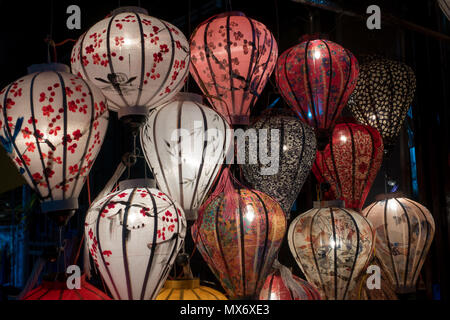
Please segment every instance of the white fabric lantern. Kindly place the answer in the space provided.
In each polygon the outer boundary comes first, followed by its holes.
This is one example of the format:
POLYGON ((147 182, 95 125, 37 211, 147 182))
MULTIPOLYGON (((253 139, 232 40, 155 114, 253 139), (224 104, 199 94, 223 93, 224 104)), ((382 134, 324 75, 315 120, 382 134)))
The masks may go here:
POLYGON ((450 0, 438 0, 438 2, 439 6, 449 21, 450 19, 450 0))
POLYGON ((0 92, 0 139, 7 152, 28 183, 36 192, 42 201, 42 209, 46 212, 66 212, 62 215, 57 215, 58 223, 64 224, 78 207, 78 198, 87 176, 101 147, 108 126, 108 112, 105 98, 99 89, 88 82, 69 73, 67 66, 59 64, 31 66, 29 70, 53 70, 32 73, 10 84, 0 92))
POLYGON ((120 118, 126 115, 140 115, 145 116, 149 107, 153 107, 166 102, 181 90, 189 71, 189 45, 187 40, 180 30, 168 22, 149 16, 145 9, 134 7, 123 7, 112 12, 111 16, 97 23, 81 36, 72 51, 71 61, 73 73, 91 81, 100 88, 108 100, 108 105, 111 110, 118 112, 120 118))
POLYGON ((185 93, 179 93, 173 101, 150 111, 146 124, 141 128, 141 144, 147 162, 151 168, 160 189, 172 196, 183 208, 188 220, 195 220, 197 216, 197 210, 204 201, 211 186, 230 148, 232 135, 231 129, 225 119, 212 109, 201 104, 202 100, 200 95, 185 93))
POLYGON ((169 273, 177 255, 183 244, 186 232, 186 221, 182 209, 165 194, 142 181, 126 180, 119 184, 120 190, 109 194, 92 204, 86 216, 85 231, 85 236, 90 253, 101 275, 113 296, 117 300, 144 300, 155 299, 169 273))

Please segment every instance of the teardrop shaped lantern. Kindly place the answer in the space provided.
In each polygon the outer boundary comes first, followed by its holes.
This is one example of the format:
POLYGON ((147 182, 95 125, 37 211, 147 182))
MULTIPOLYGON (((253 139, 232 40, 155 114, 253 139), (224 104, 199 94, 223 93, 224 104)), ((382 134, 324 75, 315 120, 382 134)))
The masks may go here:
POLYGON ((349 299, 350 294, 357 283, 356 279, 365 268, 372 255, 375 243, 374 234, 370 222, 358 213, 350 209, 343 208, 339 202, 314 203, 314 208, 300 215, 291 223, 288 233, 288 241, 291 252, 308 280, 319 290, 323 299, 330 300, 342 300, 349 299))
POLYGON ((228 300, 225 295, 218 291, 208 287, 200 285, 200 279, 183 279, 181 280, 167 280, 163 288, 160 292, 156 299, 157 300, 228 300))
POLYGON ((107 195, 92 204, 86 216, 85 233, 88 248, 96 266, 114 298, 118 300, 146 300, 155 299, 169 273, 177 255, 183 244, 186 232, 186 221, 182 209, 164 193, 139 180, 126 180, 119 183, 120 190, 107 195))
POLYGON ((378 131, 371 127, 363 125, 351 123, 342 123, 335 126, 333 130, 330 144, 322 151, 317 152, 316 159, 313 167, 313 171, 318 181, 329 182, 331 189, 331 193, 334 197, 345 201, 345 207, 360 211, 363 206, 371 187, 382 164, 383 152, 383 144, 382 139, 378 131))
POLYGON ((154 107, 170 100, 175 94, 181 90, 188 75, 189 59, 189 47, 187 39, 177 27, 165 21, 149 16, 147 10, 137 7, 122 7, 113 11, 111 15, 97 23, 82 35, 73 49, 71 59, 73 73, 91 81, 100 88, 108 100, 108 105, 111 110, 118 112, 119 118, 138 116, 144 118, 149 108, 154 107))
POLYGON ((28 183, 41 199, 43 211, 48 213, 59 225, 65 224, 78 207, 78 198, 87 176, 101 147, 108 125, 108 112, 105 99, 101 92, 90 83, 69 73, 67 66, 59 64, 47 65, 32 65, 29 71, 40 70, 21 78, 4 88, 0 93, 0 139, 6 151, 28 183))
POLYGON ((151 111, 141 131, 141 145, 147 162, 151 168, 160 189, 171 196, 183 208, 188 220, 195 220, 200 206, 206 198, 209 190, 220 169, 231 146, 232 136, 231 130, 228 124, 218 113, 202 104, 202 98, 199 94, 179 93, 172 101, 151 111))
POLYGON ((277 202, 262 192, 246 188, 238 183, 231 175, 227 167, 223 173, 217 188, 201 209, 199 217, 191 229, 193 238, 199 251, 214 274, 220 281, 228 296, 233 299, 257 299, 257 298, 281 245, 286 229, 286 219, 283 211, 277 202))
POLYGON ((27 293, 22 300, 111 300, 111 298, 103 292, 87 282, 83 274, 80 280, 80 289, 75 288, 71 289, 67 287, 67 281, 66 277, 60 277, 56 279, 49 277, 45 277, 41 285, 27 293))
POLYGON ((403 63, 382 58, 377 58, 361 65, 360 73, 356 87, 348 102, 348 106, 353 115, 360 123, 371 126, 378 130, 383 139, 386 154, 388 153, 396 143, 396 139, 402 127, 405 118, 413 100, 416 86, 416 80, 414 72, 410 67, 403 63))
POLYGON ((302 121, 312 126, 317 130, 319 149, 323 149, 327 142, 330 131, 333 127, 336 120, 340 115, 356 85, 359 69, 358 62, 350 51, 331 41, 318 39, 305 41, 285 51, 278 60, 275 73, 277 85, 281 94, 287 103, 297 114, 302 121))
POLYGON ((266 193, 279 202, 288 217, 292 206, 298 195, 313 165, 316 154, 316 139, 314 131, 307 125, 296 118, 294 114, 286 110, 272 109, 268 109, 248 128, 255 131, 258 135, 256 139, 249 141, 247 152, 245 152, 246 162, 242 167, 244 175, 247 181, 256 189, 266 193), (262 147, 263 142, 272 157, 277 157, 277 162, 272 162, 264 164, 256 156, 262 147))
POLYGON ((439 7, 440 7, 442 11, 450 22, 450 0, 438 0, 439 7))
POLYGON ((392 194, 380 195, 375 202, 364 209, 363 214, 371 222, 376 233, 376 255, 384 266, 391 281, 396 287, 397 293, 405 293, 414 292, 417 280, 434 236, 435 226, 434 220, 429 210, 420 204, 403 196, 397 192, 392 194))
POLYGON ((227 12, 213 16, 200 24, 194 31, 190 40, 191 64, 190 70, 191 74, 213 107, 233 125, 245 125, 249 124, 250 109, 254 106, 274 69, 278 55, 278 48, 274 36, 262 23, 248 17, 243 12, 227 12))

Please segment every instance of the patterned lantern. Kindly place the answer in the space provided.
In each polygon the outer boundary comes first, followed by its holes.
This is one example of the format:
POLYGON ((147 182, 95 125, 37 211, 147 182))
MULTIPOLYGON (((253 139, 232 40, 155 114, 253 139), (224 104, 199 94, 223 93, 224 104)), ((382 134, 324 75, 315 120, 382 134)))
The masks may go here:
POLYGON ((108 112, 105 99, 101 92, 90 83, 69 73, 68 66, 57 64, 51 65, 37 65, 30 67, 30 71, 37 70, 53 70, 32 73, 10 84, 0 92, 0 139, 5 149, 29 184, 42 200, 42 211, 47 212, 60 224, 65 224, 78 206, 78 198, 87 176, 101 147, 108 126, 108 112))
POLYGON ((382 139, 378 131, 371 127, 352 123, 343 123, 335 126, 332 134, 331 143, 322 151, 317 152, 316 159, 313 169, 314 174, 319 181, 328 182, 331 186, 331 190, 334 197, 345 201, 345 207, 360 211, 362 208, 375 178, 381 166, 383 154, 383 144, 382 139))
MULTIPOLYGON (((247 158, 244 166, 242 166, 244 175, 247 181, 256 189, 265 192, 279 202, 287 216, 289 216, 292 205, 296 199, 313 165, 316 153, 316 138, 314 132, 310 127, 299 120, 290 111, 271 109, 267 109, 250 127, 250 129, 255 129, 259 135, 259 139, 265 139, 260 130, 267 130, 267 149, 279 153, 279 161, 278 166, 271 166, 276 172, 266 172, 270 164, 261 164, 260 160, 254 164, 250 164, 247 158), (271 149, 271 144, 275 142, 276 151, 271 149), (278 133, 273 138, 272 133, 278 133), (277 137, 276 141, 271 140, 277 137)), ((260 141, 254 139, 253 146, 250 140, 251 151, 245 153, 247 157, 257 154, 260 141)))
POLYGON ((66 279, 58 280, 51 279, 44 280, 40 286, 27 293, 22 300, 111 300, 111 298, 104 293, 85 281, 85 276, 83 275, 80 280, 80 289, 69 289, 67 286, 66 279))
POLYGON ((191 280, 169 280, 167 281, 157 297, 156 300, 228 300, 225 295, 218 291, 208 287, 200 285, 200 279, 193 279, 191 280))
POLYGON ((335 121, 340 115, 356 85, 359 67, 356 59, 350 51, 333 42, 326 40, 308 40, 293 47, 284 52, 278 60, 275 74, 278 87, 284 99, 295 111, 302 121, 317 129, 320 150, 328 139, 329 131, 333 128, 335 121))
POLYGON ((188 75, 189 59, 188 41, 178 28, 165 21, 149 16, 145 9, 133 7, 124 7, 113 11, 111 16, 97 23, 82 35, 74 47, 72 53, 71 61, 73 73, 91 81, 100 88, 108 100, 108 105, 111 110, 118 111, 119 118, 130 115, 138 115, 145 116, 149 107, 154 107, 171 99, 176 93, 180 91, 188 75))
POLYGON ((193 33, 190 40, 191 64, 190 72, 213 107, 233 125, 249 125, 250 108, 254 106, 268 79, 273 71, 278 55, 278 47, 273 35, 262 23, 247 17, 241 12, 227 12, 212 17, 199 25, 193 33))
POLYGON ((415 75, 411 68, 403 63, 381 58, 371 59, 367 62, 361 65, 360 73, 356 87, 348 102, 348 106, 353 115, 360 123, 374 127, 379 131, 383 139, 386 154, 392 148, 399 133, 411 104, 415 93, 416 81, 415 75))
POLYGON ((141 181, 127 180, 120 183, 120 190, 109 194, 92 204, 86 216, 85 231, 88 247, 95 264, 113 296, 117 300, 147 300, 156 298, 169 273, 177 255, 182 246, 186 232, 186 223, 183 211, 164 193, 156 189, 151 188, 141 181))
POLYGON ((450 0, 438 0, 438 2, 439 6, 449 21, 450 19, 450 0))
POLYGON ((363 213, 371 222, 376 233, 376 255, 384 266, 391 281, 396 287, 397 293, 403 293, 414 292, 417 280, 434 236, 435 224, 432 215, 424 206, 397 193, 379 196, 376 202, 364 209, 363 213))
POLYGON ((254 190, 245 188, 233 179, 227 167, 223 172, 221 179, 217 188, 201 209, 199 218, 191 229, 194 241, 203 257, 228 294, 232 298, 256 299, 265 281, 280 247, 286 230, 286 220, 285 215, 278 203, 264 193, 254 190))
POLYGON ((231 145, 232 134, 229 125, 220 115, 213 110, 201 104, 202 99, 199 95, 184 93, 179 93, 172 101, 151 111, 144 126, 141 130, 141 144, 147 162, 151 168, 160 189, 175 199, 183 208, 188 220, 195 220, 197 216, 197 210, 204 201, 213 182, 218 173, 231 145))
POLYGON ((365 268, 372 255, 375 243, 373 230, 369 221, 353 210, 344 208, 333 202, 326 202, 322 204, 315 202, 315 208, 310 210, 294 219, 289 228, 288 237, 289 246, 293 255, 309 282, 319 289, 323 299, 330 300, 342 300, 347 299, 357 283, 356 279, 365 268))

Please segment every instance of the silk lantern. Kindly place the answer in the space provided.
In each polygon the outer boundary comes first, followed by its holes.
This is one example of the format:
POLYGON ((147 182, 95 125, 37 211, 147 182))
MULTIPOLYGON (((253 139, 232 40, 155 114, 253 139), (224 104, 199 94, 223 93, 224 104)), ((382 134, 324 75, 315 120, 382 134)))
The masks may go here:
POLYGON ((356 279, 365 268, 372 255, 375 243, 374 234, 370 222, 357 212, 350 209, 343 208, 340 202, 330 202, 314 203, 314 208, 295 218, 289 227, 288 236, 288 241, 291 252, 308 280, 320 291, 322 299, 331 300, 347 300, 357 283, 356 279))
POLYGON ((186 222, 183 210, 164 193, 139 180, 126 180, 119 183, 120 190, 109 194, 95 202, 90 207, 86 217, 85 230, 85 236, 90 253, 96 266, 114 298, 118 300, 145 300, 154 299, 163 285, 169 273, 177 255, 183 244, 186 232, 186 222))
POLYGON ((357 60, 350 51, 331 41, 318 39, 305 41, 285 51, 278 60, 275 73, 277 85, 281 94, 290 107, 294 110, 302 121, 312 126, 317 130, 319 149, 323 148, 327 143, 330 131, 333 127, 336 120, 340 115, 356 85, 359 71, 359 66, 357 60))
POLYGON ((243 12, 226 12, 212 17, 200 24, 193 32, 190 41, 191 64, 190 69, 191 74, 215 110, 225 117, 231 125, 245 125, 249 124, 250 109, 254 106, 274 69, 278 55, 278 48, 274 36, 262 23, 248 17, 243 12))
POLYGON ((156 299, 157 300, 228 300, 225 295, 218 291, 208 287, 200 285, 200 279, 182 279, 180 280, 167 280, 163 288, 160 292, 156 299))
POLYGON ((383 144, 381 136, 377 130, 369 126, 351 123, 342 123, 335 126, 333 130, 330 144, 322 151, 317 152, 315 163, 312 170, 319 181, 328 182, 331 187, 331 193, 334 197, 345 201, 345 207, 360 211, 363 206, 371 187, 382 164, 383 152, 383 144))
POLYGON ((245 153, 247 158, 245 163, 242 167, 244 175, 247 181, 256 189, 266 193, 279 202, 288 217, 292 206, 298 195, 313 165, 316 153, 316 138, 313 130, 307 125, 296 118, 294 114, 288 111, 273 109, 268 109, 248 128, 259 133, 258 139, 250 140, 249 150, 245 153), (273 167, 273 172, 267 171, 272 164, 262 164, 259 158, 254 165, 250 163, 250 156, 258 154, 257 150, 261 151, 262 143, 267 144, 267 150, 279 155, 278 165, 273 167), (260 135, 263 130, 267 130, 267 135, 260 135), (272 150, 271 145, 275 142, 276 150, 272 150), (274 142, 271 134, 276 133, 274 142), (264 140, 266 136, 268 141, 264 140))
POLYGON ((235 299, 258 299, 257 298, 281 245, 286 229, 286 220, 285 215, 278 203, 267 195, 259 191, 246 188, 233 178, 227 167, 223 172, 217 188, 201 208, 199 217, 191 229, 193 238, 199 251, 214 274, 219 280, 230 298, 235 299))
POLYGON ((434 236, 435 226, 434 220, 430 212, 424 206, 397 193, 378 196, 377 201, 365 208, 363 213, 369 221, 370 220, 376 232, 376 255, 379 259, 384 267, 390 280, 396 287, 397 293, 405 293, 414 292, 417 280, 434 236))
POLYGON ((91 81, 100 88, 108 100, 108 105, 111 110, 118 112, 119 118, 137 115, 143 118, 147 113, 149 108, 154 107, 170 100, 175 94, 181 90, 188 75, 189 63, 189 48, 188 41, 179 29, 168 22, 149 16, 147 10, 136 7, 122 7, 113 11, 111 15, 97 23, 81 36, 72 51, 71 60, 73 73, 91 81))
POLYGON ((6 151, 28 183, 42 200, 41 208, 60 225, 65 224, 78 207, 78 198, 85 181, 101 147, 108 126, 108 112, 105 99, 101 92, 89 82, 68 73, 68 67, 60 64, 30 66, 31 73, 10 84, 0 92, 0 139, 6 151))
POLYGON ((152 110, 149 114, 146 123, 141 130, 141 145, 147 162, 151 168, 160 189, 169 195, 180 204, 186 214, 187 220, 196 220, 198 209, 203 202, 227 155, 231 145, 232 135, 229 125, 217 112, 203 105, 201 96, 187 93, 179 93, 172 101, 152 110))
POLYGON ((385 153, 389 153, 395 144, 398 135, 402 127, 405 118, 413 100, 416 86, 416 79, 413 70, 408 66, 400 62, 381 58, 368 60, 370 61, 361 65, 360 73, 356 87, 348 102, 348 106, 352 114, 360 123, 371 126, 378 130, 383 139, 385 149, 385 153))
POLYGON ((438 0, 438 3, 440 8, 447 18, 449 21, 450 19, 450 0, 438 0))
POLYGON ((69 289, 66 282, 67 280, 65 277, 61 279, 51 279, 48 277, 44 279, 41 285, 27 293, 22 300, 111 300, 111 298, 103 292, 87 282, 84 275, 80 278, 80 288, 69 289))

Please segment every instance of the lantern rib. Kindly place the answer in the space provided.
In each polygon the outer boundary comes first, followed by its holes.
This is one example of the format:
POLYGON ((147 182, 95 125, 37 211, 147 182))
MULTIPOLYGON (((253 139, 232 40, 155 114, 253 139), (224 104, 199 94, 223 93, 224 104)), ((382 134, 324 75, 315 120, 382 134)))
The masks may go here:
MULTIPOLYGON (((214 300, 220 300, 218 296, 211 291, 205 289, 205 288, 201 286, 197 289, 201 291, 201 292, 205 292, 211 295, 216 299, 214 300)), ((198 295, 199 299, 200 301, 201 299, 198 295)), ((193 291, 195 291, 194 289, 193 291)))
POLYGON ((302 132, 302 144, 301 142, 302 147, 298 163, 298 167, 296 170, 296 176, 294 181, 298 181, 298 177, 300 170, 301 166, 302 168, 303 159, 305 151, 306 135, 305 128, 303 124, 300 125, 302 132))
POLYGON ((352 130, 351 125, 347 124, 345 124, 347 127, 350 134, 351 139, 352 155, 352 161, 351 159, 352 168, 352 207, 354 206, 353 202, 355 201, 355 188, 356 160, 356 154, 355 145, 354 134, 352 130))
POLYGON ((335 282, 334 292, 335 294, 334 299, 337 299, 338 295, 337 288, 338 288, 337 284, 338 280, 337 261, 337 251, 336 232, 335 223, 333 209, 331 206, 329 209, 330 210, 330 214, 332 229, 334 245, 333 247, 334 257, 334 262, 333 260, 334 268, 334 284, 335 282))
POLYGON ((98 297, 99 298, 101 299, 99 300, 105 300, 103 296, 99 295, 98 292, 93 291, 95 290, 90 289, 88 285, 84 285, 86 286, 82 286, 84 287, 82 288, 87 290, 98 297))
POLYGON ((369 178, 371 170, 372 171, 375 152, 375 141, 371 130, 365 126, 361 128, 364 128, 370 136, 371 140, 372 147, 371 151, 369 168, 367 172, 366 176, 364 180, 363 186, 361 189, 361 193, 359 198, 360 202, 358 206, 358 210, 361 210, 364 204, 365 200, 365 198, 363 202, 363 197, 367 187, 365 187, 369 178))
POLYGON ((235 91, 234 84, 233 75, 232 64, 231 51, 230 30, 230 15, 228 15, 226 19, 227 40, 227 44, 226 48, 228 56, 228 63, 230 82, 230 91, 232 102, 232 109, 236 108, 235 103, 235 96, 234 89, 235 91))
POLYGON ((274 279, 274 275, 273 273, 270 277, 269 286, 267 293, 267 300, 271 300, 271 296, 272 288, 274 279))
POLYGON ((46 291, 40 296, 36 299, 34 300, 40 300, 52 290, 48 289, 46 290, 48 291, 46 291))
POLYGON ((245 263, 245 236, 243 226, 243 218, 242 213, 241 204, 239 199, 241 198, 241 192, 239 188, 237 189, 239 196, 238 201, 239 221, 239 226, 241 238, 240 244, 241 246, 241 253, 240 251, 241 258, 241 267, 242 269, 241 276, 243 287, 243 295, 246 296, 247 292, 246 280, 245 263))
POLYGON ((390 241, 388 232, 387 213, 387 208, 389 199, 384 200, 385 204, 384 205, 384 225, 386 240, 386 242, 388 246, 389 252, 391 259, 392 266, 392 270, 394 274, 396 283, 398 288, 400 287, 400 283, 398 278, 398 274, 395 263, 394 262, 393 252, 390 241))
POLYGON ((308 88, 309 96, 310 94, 309 99, 310 103, 308 105, 308 109, 312 109, 312 114, 314 118, 314 122, 317 129, 321 128, 320 127, 317 119, 315 102, 313 98, 313 96, 311 84, 309 76, 310 75, 308 63, 308 49, 310 42, 310 40, 308 40, 305 46, 305 65, 304 63, 305 71, 306 83, 308 88))
MULTIPOLYGON (((179 184, 178 182, 179 190, 179 198, 180 204, 184 209, 184 200, 183 179, 183 175, 182 158, 181 137, 181 135, 179 135, 177 143, 179 149, 178 154, 178 174, 179 184)), ((182 109, 183 101, 179 100, 181 101, 178 101, 177 110, 177 132, 180 132, 181 126, 182 113, 182 109)))
POLYGON ((408 283, 407 278, 408 280, 409 263, 411 251, 411 225, 407 210, 406 209, 404 205, 396 198, 392 199, 394 200, 402 207, 407 222, 408 230, 408 242, 406 260, 404 274, 404 286, 408 288, 408 283))
POLYGON ((342 207, 342 211, 348 215, 351 219, 355 227, 356 231, 357 238, 356 249, 355 257, 353 263, 350 274, 350 276, 347 282, 346 288, 344 292, 344 294, 342 298, 344 300, 347 295, 348 291, 355 269, 356 263, 358 259, 359 254, 360 242, 361 241, 360 236, 360 230, 356 221, 352 215, 346 210, 342 207))
POLYGON ((138 106, 142 95, 142 88, 144 83, 145 65, 146 62, 145 57, 145 49, 144 34, 142 22, 140 17, 138 13, 134 13, 136 17, 139 27, 140 32, 141 52, 141 71, 140 84, 138 90, 138 96, 135 105, 138 106))
MULTIPOLYGON (((325 299, 328 300, 328 295, 326 290, 325 287, 319 265, 314 250, 314 244, 312 231, 313 227, 314 220, 318 214, 319 214, 322 209, 320 209, 315 212, 311 218, 311 221, 309 225, 310 231, 309 229, 310 235, 310 242, 311 250, 315 265, 317 269, 317 274, 319 275, 320 283, 322 287, 323 292, 325 296, 325 299)), ((296 249, 297 257, 299 257, 297 251, 296 249)), ((300 257, 298 261, 301 261, 300 257)), ((294 237, 294 232, 293 234, 293 239, 294 237)))
POLYGON ((327 49, 329 57, 329 66, 330 70, 329 83, 327 96, 327 100, 326 107, 324 113, 325 113, 325 117, 324 124, 325 128, 327 128, 328 112, 330 100, 331 90, 333 75, 333 73, 332 66, 333 68, 331 51, 326 41, 322 41, 325 45, 327 49))
POLYGON ((252 30, 252 51, 250 59, 248 73, 245 81, 246 89, 243 94, 239 114, 242 114, 243 109, 245 100, 248 98, 248 95, 250 91, 250 81, 251 77, 253 74, 256 67, 256 62, 254 62, 256 48, 255 41, 255 27, 251 19, 247 17, 245 18, 247 18, 252 30))
MULTIPOLYGON (((337 189, 336 195, 338 198, 343 197, 343 191, 341 182, 339 174, 339 172, 337 169, 335 158, 333 150, 333 143, 331 143, 329 144, 330 148, 330 153, 332 161, 333 169, 334 167, 334 172, 336 179, 332 179, 337 182, 338 191, 337 189)), ((333 175, 330 169, 330 176, 334 176, 333 175)))
MULTIPOLYGON (((71 290, 74 291, 77 296, 79 300, 85 300, 82 295, 77 291, 79 290, 71 290)), ((62 289, 61 296, 62 297, 58 300, 63 300, 62 298, 64 293, 65 293, 66 290, 62 289)))
MULTIPOLYGON (((65 83, 63 78, 59 72, 56 72, 57 75, 60 81, 63 101, 63 112, 64 110, 63 119, 63 139, 66 139, 67 135, 67 108, 68 110, 67 103, 66 88, 65 83)), ((64 143, 66 144, 63 144, 63 161, 62 172, 63 180, 61 184, 63 196, 63 199, 66 199, 66 186, 67 180, 66 176, 67 166, 67 153, 68 143, 64 143)))

